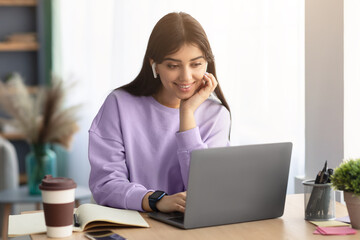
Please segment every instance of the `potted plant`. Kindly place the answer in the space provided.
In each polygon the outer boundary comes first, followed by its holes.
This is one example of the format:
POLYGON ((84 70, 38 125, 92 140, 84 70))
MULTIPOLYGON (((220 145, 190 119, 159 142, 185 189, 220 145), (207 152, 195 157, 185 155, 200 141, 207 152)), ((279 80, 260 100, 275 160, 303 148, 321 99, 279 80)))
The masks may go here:
POLYGON ((39 86, 38 91, 34 94, 29 92, 27 87, 24 83, 22 78, 19 74, 14 73, 4 82, 0 81, 0 107, 10 118, 0 118, 0 123, 11 125, 21 133, 30 145, 31 151, 26 157, 26 165, 27 181, 30 194, 40 194, 38 187, 43 177, 48 174, 55 176, 57 175, 56 165, 56 155, 50 148, 50 144, 56 143, 61 145, 66 148, 69 148, 72 136, 78 130, 77 119, 77 113, 79 106, 67 107, 63 105, 67 92, 64 83, 60 78, 53 77, 51 84, 48 86, 39 86))
POLYGON ((340 190, 344 192, 344 199, 346 203, 352 227, 360 230, 360 158, 356 159, 351 159, 347 160, 342 163, 334 170, 334 174, 331 177, 331 181, 332 185, 335 189, 340 190))

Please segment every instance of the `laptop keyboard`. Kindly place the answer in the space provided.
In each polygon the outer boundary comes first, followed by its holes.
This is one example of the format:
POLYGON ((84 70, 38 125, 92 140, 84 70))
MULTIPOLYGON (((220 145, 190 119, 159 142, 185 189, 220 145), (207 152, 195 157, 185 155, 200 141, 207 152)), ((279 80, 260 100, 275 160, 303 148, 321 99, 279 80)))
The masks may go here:
POLYGON ((174 212, 170 213, 167 213, 168 217, 167 218, 168 220, 173 221, 179 223, 184 223, 184 214, 179 212, 174 212))
POLYGON ((151 212, 150 214, 149 212, 149 216, 158 220, 167 222, 171 224, 172 223, 182 224, 183 226, 184 222, 184 213, 176 212, 169 213, 155 212, 151 212))
POLYGON ((177 217, 169 218, 170 221, 173 221, 179 223, 184 223, 184 216, 181 216, 177 217))

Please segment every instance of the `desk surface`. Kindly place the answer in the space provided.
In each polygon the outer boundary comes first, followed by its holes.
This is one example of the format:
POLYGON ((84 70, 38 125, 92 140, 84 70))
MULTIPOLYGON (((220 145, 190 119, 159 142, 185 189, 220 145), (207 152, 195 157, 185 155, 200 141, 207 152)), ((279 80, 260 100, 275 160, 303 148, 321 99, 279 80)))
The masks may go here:
MULTIPOLYGON (((251 222, 234 224, 220 226, 186 230, 179 229, 152 219, 148 218, 146 214, 142 213, 142 215, 149 224, 151 228, 126 228, 114 230, 115 232, 128 239, 150 239, 154 240, 173 239, 179 239, 183 240, 190 239, 205 239, 209 240, 214 239, 235 239, 239 240, 246 239, 289 239, 293 240, 324 239, 325 236, 312 235, 316 227, 310 223, 304 220, 304 198, 303 194, 287 195, 284 215, 280 218, 275 219, 251 222)), ((336 217, 348 216, 346 206, 339 203, 336 204, 336 217)), ((359 239, 359 233, 354 235, 342 236, 326 236, 327 239, 359 239)), ((89 240, 81 233, 74 233, 72 237, 66 238, 68 240, 72 239, 77 240, 89 240)), ((31 235, 33 240, 43 240, 47 239, 45 234, 31 235)))

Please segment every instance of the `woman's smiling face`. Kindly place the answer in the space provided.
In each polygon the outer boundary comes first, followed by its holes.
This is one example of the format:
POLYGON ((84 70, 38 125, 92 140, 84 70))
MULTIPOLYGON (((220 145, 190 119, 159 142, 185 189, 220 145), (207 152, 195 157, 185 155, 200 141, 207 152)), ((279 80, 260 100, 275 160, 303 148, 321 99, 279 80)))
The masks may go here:
POLYGON ((157 101, 166 106, 178 109, 181 99, 188 99, 202 86, 204 79, 203 79, 207 64, 202 51, 195 45, 189 44, 185 44, 176 52, 165 57, 162 63, 156 65, 156 70, 160 77, 162 83, 162 87, 154 96, 157 101))

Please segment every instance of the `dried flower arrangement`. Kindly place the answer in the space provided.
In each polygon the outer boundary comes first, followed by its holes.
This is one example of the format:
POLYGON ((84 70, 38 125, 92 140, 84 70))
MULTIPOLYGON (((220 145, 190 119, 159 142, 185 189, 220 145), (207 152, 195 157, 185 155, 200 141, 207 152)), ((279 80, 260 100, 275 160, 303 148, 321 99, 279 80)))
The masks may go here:
POLYGON ((31 94, 19 74, 14 73, 4 82, 0 81, 0 108, 13 119, 4 118, 0 118, 0 123, 10 124, 18 129, 24 136, 30 144, 35 144, 56 143, 60 144, 66 148, 70 147, 72 136, 78 130, 77 119, 77 113, 79 109, 79 105, 67 108, 63 107, 66 94, 66 90, 69 88, 64 86, 64 82, 59 78, 53 77, 51 86, 41 86, 36 94, 31 94))

